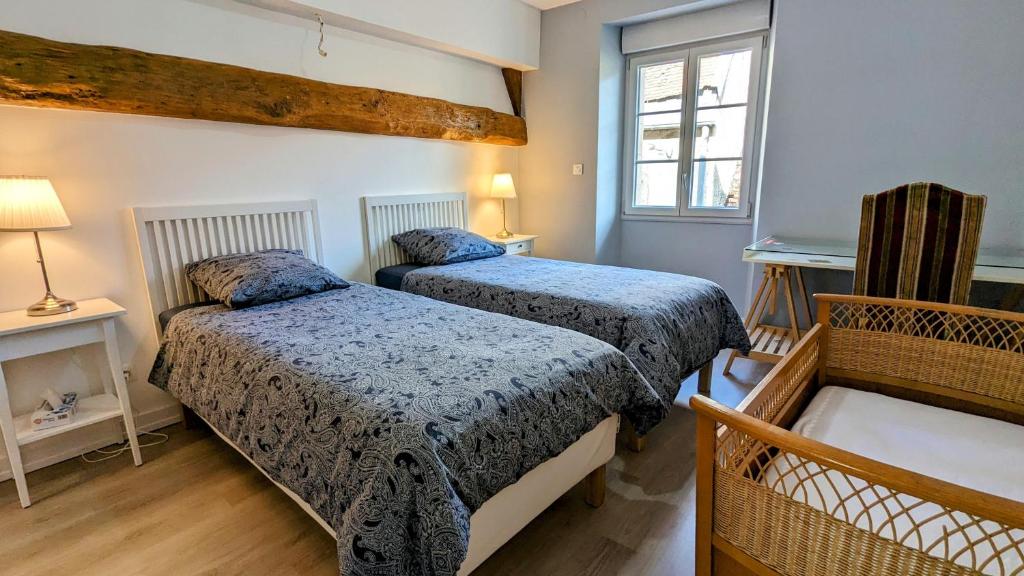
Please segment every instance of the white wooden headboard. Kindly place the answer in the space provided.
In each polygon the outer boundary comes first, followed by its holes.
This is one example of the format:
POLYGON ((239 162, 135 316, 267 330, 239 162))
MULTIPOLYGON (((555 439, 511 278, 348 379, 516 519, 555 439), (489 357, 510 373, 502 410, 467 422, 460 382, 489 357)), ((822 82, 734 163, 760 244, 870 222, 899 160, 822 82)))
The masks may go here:
POLYGON ((209 297, 186 278, 184 270, 186 264, 209 257, 275 248, 301 249, 307 257, 322 264, 323 256, 316 200, 257 203, 132 208, 132 213, 157 335, 161 333, 158 317, 162 311, 184 304, 207 301, 209 297))
POLYGON ((362 201, 366 249, 371 281, 375 283, 375 272, 381 268, 412 261, 391 239, 392 235, 418 228, 433 227, 449 227, 468 228, 467 197, 465 193, 437 193, 385 196, 363 196, 362 201))

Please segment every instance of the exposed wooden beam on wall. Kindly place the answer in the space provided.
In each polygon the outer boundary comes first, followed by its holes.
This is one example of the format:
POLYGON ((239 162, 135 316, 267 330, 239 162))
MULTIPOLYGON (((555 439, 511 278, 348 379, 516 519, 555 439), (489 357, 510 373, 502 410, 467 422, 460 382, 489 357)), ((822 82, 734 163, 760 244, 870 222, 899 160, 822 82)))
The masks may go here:
POLYGON ((524 119, 481 107, 456 104, 442 100, 370 88, 341 85, 241 67, 121 48, 66 43, 0 30, 0 103, 39 107, 84 110, 344 131, 362 133, 522 146, 528 141, 524 119))
POLYGON ((502 72, 511 103, 515 116, 522 117, 522 82, 523 72, 512 68, 503 68, 502 72))

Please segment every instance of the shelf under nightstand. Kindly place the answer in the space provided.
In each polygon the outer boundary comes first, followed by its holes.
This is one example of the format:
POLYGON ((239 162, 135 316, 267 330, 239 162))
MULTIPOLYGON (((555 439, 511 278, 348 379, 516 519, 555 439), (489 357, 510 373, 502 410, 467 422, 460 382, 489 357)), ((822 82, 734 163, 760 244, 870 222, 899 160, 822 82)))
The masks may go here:
POLYGON ((22 446, 80 428, 122 416, 122 412, 118 398, 112 394, 99 394, 79 399, 78 410, 70 423, 55 427, 36 431, 32 430, 31 413, 25 414, 14 418, 16 433, 18 444, 22 446))

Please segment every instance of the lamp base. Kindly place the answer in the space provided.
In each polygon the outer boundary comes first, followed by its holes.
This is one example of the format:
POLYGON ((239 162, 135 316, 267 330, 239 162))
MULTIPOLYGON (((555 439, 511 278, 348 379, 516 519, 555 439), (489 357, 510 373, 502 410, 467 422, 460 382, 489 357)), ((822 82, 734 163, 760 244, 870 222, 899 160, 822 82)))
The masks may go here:
POLYGON ((44 298, 27 308, 27 316, 47 316, 71 312, 77 309, 77 305, 74 301, 57 297, 51 293, 48 292, 44 298))

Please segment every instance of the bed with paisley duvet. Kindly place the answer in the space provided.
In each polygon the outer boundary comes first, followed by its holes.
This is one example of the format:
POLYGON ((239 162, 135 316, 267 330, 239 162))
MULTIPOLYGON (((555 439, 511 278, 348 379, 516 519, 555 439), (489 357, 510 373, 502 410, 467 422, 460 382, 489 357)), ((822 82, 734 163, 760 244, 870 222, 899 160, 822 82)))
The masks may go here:
POLYGON ((401 249, 400 259, 412 261, 375 270, 376 284, 443 301, 574 330, 605 341, 623 352, 658 393, 667 410, 672 406, 684 380, 700 369, 700 393, 710 394, 710 364, 723 349, 737 349, 746 354, 750 347, 748 335, 737 312, 723 288, 710 280, 664 272, 519 256, 505 255, 505 247, 457 227, 414 228, 391 236, 391 241, 401 249))
MULTIPOLYGON (((666 415, 657 394, 620 350, 580 333, 340 279, 302 254, 300 249, 265 249, 199 259, 178 255, 179 266, 163 263, 173 274, 161 275, 152 235, 140 242, 155 311, 169 313, 149 381, 171 393, 295 500, 337 539, 340 575, 467 574, 567 490, 584 481, 588 502, 598 506, 603 498, 604 464, 612 458, 620 414, 640 430, 647 430, 666 415), (152 283, 179 275, 194 293, 184 301, 154 296, 152 283)), ((146 209, 135 214, 140 234, 179 213, 171 209, 146 209)), ((294 248, 294 242, 282 241, 277 246, 294 248)))

